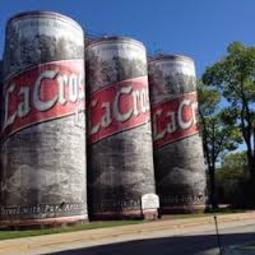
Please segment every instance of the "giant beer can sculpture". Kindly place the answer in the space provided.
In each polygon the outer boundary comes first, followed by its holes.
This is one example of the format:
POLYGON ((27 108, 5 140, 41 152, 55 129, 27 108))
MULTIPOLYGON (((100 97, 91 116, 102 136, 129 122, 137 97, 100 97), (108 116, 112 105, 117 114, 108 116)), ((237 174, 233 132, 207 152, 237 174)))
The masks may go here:
POLYGON ((17 225, 46 224, 79 221, 87 218, 86 194, 85 129, 84 54, 84 37, 82 28, 71 18, 56 13, 35 11, 20 14, 10 19, 7 24, 6 35, 6 42, 4 56, 4 74, 3 96, 4 108, 2 124, 2 152, 1 193, 2 198, 0 219, 8 225, 17 225))
POLYGON ((93 41, 86 49, 87 61, 86 65, 87 69, 87 83, 89 92, 88 99, 89 103, 88 110, 89 114, 88 137, 88 192, 89 208, 93 219, 135 217, 141 217, 141 197, 145 194, 151 193, 155 195, 155 188, 151 131, 149 93, 148 88, 147 67, 146 52, 144 47, 139 41, 124 37, 107 37, 93 41))
POLYGON ((2 74, 3 62, 4 61, 0 60, 0 81, 1 83, 0 84, 2 84, 2 74))
MULTIPOLYGON (((3 62, 4 61, 0 60, 0 129, 1 127, 2 120, 3 102, 2 97, 3 81, 3 62)), ((2 168, 1 165, 1 159, 0 161, 0 172, 2 168)), ((1 141, 2 141, 0 136, 0 148, 1 148, 1 141)), ((0 205, 1 203, 1 194, 0 196, 0 205)), ((0 153, 1 153, 1 149, 0 149, 0 153)), ((1 158, 1 154, 0 155, 1 158)))
POLYGON ((197 102, 195 69, 193 60, 185 56, 173 55, 164 55, 152 59, 149 63, 149 80, 151 92, 151 99, 153 130, 155 170, 157 192, 160 198, 162 213, 181 212, 188 212, 204 208, 205 196, 205 187, 206 183, 204 159, 201 139, 198 128, 197 109, 197 102))

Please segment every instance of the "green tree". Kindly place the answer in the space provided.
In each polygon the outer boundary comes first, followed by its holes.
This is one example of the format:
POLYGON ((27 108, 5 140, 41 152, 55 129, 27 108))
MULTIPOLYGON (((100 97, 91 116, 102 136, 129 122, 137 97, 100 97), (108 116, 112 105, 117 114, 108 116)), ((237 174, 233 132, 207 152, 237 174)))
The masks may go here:
POLYGON ((246 170, 247 166, 247 159, 246 152, 244 151, 240 151, 236 152, 233 152, 228 154, 224 157, 222 167, 233 171, 233 173, 230 173, 230 176, 236 176, 245 175, 246 170))
POLYGON ((224 110, 219 111, 219 105, 221 98, 220 94, 218 90, 212 87, 205 86, 201 81, 198 85, 198 94, 200 125, 200 130, 202 137, 203 141, 203 145, 206 163, 207 163, 209 179, 209 201, 213 209, 214 208, 218 208, 218 203, 216 193, 215 174, 217 161, 228 151, 236 149, 240 140, 240 136, 238 128, 234 125, 227 125, 224 118, 226 114, 224 110))
POLYGON ((210 86, 215 86, 220 90, 230 106, 225 111, 224 118, 224 122, 229 124, 238 123, 244 141, 247 148, 246 155, 247 153, 248 167, 249 173, 252 186, 254 187, 255 181, 255 130, 254 121, 255 113, 254 109, 255 97, 255 47, 247 47, 239 42, 232 42, 227 49, 227 54, 214 64, 207 68, 202 78, 204 83, 210 86))
POLYGON ((230 203, 232 206, 237 207, 235 206, 242 207, 247 206, 247 196, 245 192, 244 186, 246 186, 247 180, 247 167, 248 165, 246 151, 239 151, 237 152, 233 152, 228 154, 224 157, 223 162, 221 167, 217 169, 216 174, 216 179, 219 187, 217 187, 221 202, 226 203, 230 203))

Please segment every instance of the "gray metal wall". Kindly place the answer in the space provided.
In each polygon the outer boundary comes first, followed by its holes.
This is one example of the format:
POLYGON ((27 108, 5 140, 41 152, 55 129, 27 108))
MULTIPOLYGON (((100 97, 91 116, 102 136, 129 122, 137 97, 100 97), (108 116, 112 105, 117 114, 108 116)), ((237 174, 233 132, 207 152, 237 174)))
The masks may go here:
POLYGON ((205 196, 205 187, 206 183, 204 159, 203 154, 201 138, 198 132, 197 123, 197 106, 196 89, 195 70, 193 61, 188 57, 172 55, 156 57, 149 62, 149 81, 151 93, 151 100, 154 142, 154 152, 156 183, 157 191, 160 198, 162 213, 175 212, 187 212, 204 208, 205 196), (184 122, 178 120, 183 118, 184 122))
MULTIPOLYGON (((2 129, 4 141, 1 150, 1 160, 3 168, 1 172, 1 194, 2 198, 1 209, 1 220, 11 224, 44 224, 54 222, 68 222, 87 219, 86 186, 85 116, 84 79, 84 35, 80 26, 70 18, 57 13, 47 12, 30 12, 20 14, 10 19, 7 24, 4 57, 4 75, 3 100, 8 107, 24 109, 24 105, 15 104, 15 100, 10 97, 14 94, 17 98, 18 93, 24 96, 23 92, 19 92, 19 87, 27 84, 20 84, 22 80, 30 82, 29 98, 30 110, 23 119, 16 117, 7 127, 2 129), (35 94, 36 80, 45 70, 48 75, 42 82, 53 82, 42 86, 46 91, 39 89, 39 96, 35 94), (46 109, 42 105, 36 110, 34 97, 40 98, 41 102, 50 102, 56 95, 57 101, 53 106, 46 109), (12 82, 17 83, 13 91, 9 90, 12 82), (62 88, 62 97, 60 93, 60 85, 62 81, 62 88), (69 90, 73 84, 75 92, 69 90), (71 102, 71 92, 74 96, 71 102), (74 83, 70 82, 72 76, 74 83), (55 72, 54 78, 51 72, 55 72), (56 86, 51 88, 46 86, 52 86, 56 86), (63 95, 67 97, 63 100, 63 95)), ((2 117, 8 116, 6 106, 2 117)))

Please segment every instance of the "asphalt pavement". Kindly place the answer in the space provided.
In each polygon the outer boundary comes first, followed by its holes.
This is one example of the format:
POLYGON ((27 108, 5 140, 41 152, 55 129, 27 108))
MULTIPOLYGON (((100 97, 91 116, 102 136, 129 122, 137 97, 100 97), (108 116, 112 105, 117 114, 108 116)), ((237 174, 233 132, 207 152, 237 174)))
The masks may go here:
MULTIPOLYGON (((195 254, 200 255, 214 255, 219 254, 218 240, 214 229, 207 231, 199 231, 193 230, 194 232, 189 234, 185 233, 176 236, 156 238, 158 233, 154 233, 155 237, 149 239, 124 242, 93 247, 77 249, 55 253, 55 255, 144 255, 191 255, 195 254)), ((223 248, 234 245, 244 244, 250 241, 255 241, 255 222, 248 222, 235 226, 235 223, 228 227, 224 227, 224 229, 220 229, 220 242, 223 248)))

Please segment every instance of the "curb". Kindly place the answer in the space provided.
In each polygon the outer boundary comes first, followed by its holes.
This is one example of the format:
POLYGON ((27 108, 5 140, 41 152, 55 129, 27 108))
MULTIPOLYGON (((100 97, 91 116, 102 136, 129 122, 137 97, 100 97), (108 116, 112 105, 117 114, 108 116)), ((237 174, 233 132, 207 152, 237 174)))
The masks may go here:
MULTIPOLYGON (((148 222, 137 224, 124 226, 120 226, 112 228, 105 228, 79 231, 46 235, 14 239, 0 241, 0 254, 9 254, 7 255, 16 254, 38 254, 45 250, 49 253, 49 249, 56 251, 65 247, 69 244, 71 245, 79 243, 83 243, 90 246, 96 245, 96 242, 101 242, 106 241, 110 243, 114 240, 121 238, 128 237, 130 238, 135 235, 139 235, 141 239, 144 236, 149 235, 156 231, 169 231, 168 235, 179 234, 195 227, 207 227, 210 229, 214 222, 213 216, 204 216, 204 217, 181 219, 171 219, 148 222)), ((226 215, 218 215, 217 218, 219 223, 224 223, 248 220, 255 220, 255 211, 251 212, 245 213, 238 213, 226 215)))

